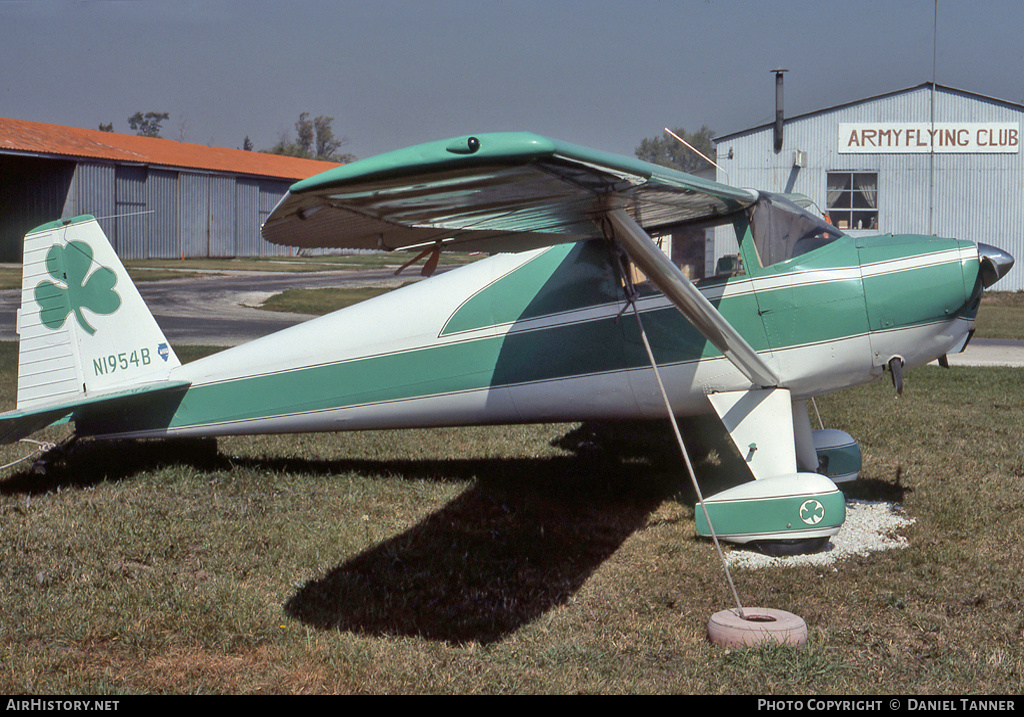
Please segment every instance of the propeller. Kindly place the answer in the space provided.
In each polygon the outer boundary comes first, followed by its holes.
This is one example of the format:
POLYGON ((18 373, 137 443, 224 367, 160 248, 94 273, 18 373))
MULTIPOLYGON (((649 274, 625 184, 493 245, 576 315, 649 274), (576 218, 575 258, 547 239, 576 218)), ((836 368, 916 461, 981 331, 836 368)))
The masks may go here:
POLYGON ((999 248, 987 244, 977 243, 981 267, 981 275, 983 286, 988 288, 1008 273, 1014 263, 1014 257, 999 248))

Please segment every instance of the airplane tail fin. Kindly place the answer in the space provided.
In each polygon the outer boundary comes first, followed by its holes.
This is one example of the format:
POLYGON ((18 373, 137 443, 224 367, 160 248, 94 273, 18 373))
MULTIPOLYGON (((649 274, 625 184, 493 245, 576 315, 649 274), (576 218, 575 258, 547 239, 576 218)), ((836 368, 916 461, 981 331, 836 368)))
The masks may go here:
POLYGON ((170 371, 181 364, 95 218, 87 215, 53 222, 35 228, 25 238, 21 309, 18 313, 17 330, 20 337, 17 406, 18 413, 48 414, 60 408, 167 382, 170 371))

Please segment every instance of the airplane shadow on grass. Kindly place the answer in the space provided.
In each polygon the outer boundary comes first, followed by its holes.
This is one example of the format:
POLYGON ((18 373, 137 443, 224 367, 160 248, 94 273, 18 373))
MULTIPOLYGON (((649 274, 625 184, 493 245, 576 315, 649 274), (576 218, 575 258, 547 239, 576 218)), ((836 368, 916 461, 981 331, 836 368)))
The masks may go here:
MULTIPOLYGON (((635 532, 644 526, 650 513, 672 492, 672 486, 658 481, 641 486, 646 470, 623 474, 612 480, 582 475, 580 462, 570 458, 448 462, 444 465, 386 465, 387 470, 399 469, 408 474, 433 471, 480 476, 467 490, 411 528, 349 559, 300 588, 284 605, 287 614, 303 623, 323 629, 338 629, 373 635, 407 635, 459 643, 496 641, 571 598, 592 574, 635 532)), ((346 470, 375 471, 385 466, 372 464, 343 466, 346 470)))
MULTIPOLYGON (((241 458, 218 453, 216 440, 103 441, 81 440, 46 454, 43 461, 0 480, 0 495, 38 495, 61 490, 86 488, 106 482, 131 481, 135 475, 167 466, 191 466, 200 471, 243 469, 265 472, 292 472, 326 476, 355 473, 368 476, 397 475, 410 479, 467 482, 470 486, 457 497, 404 532, 351 557, 299 589, 283 606, 287 615, 309 626, 373 635, 409 635, 457 643, 495 641, 569 599, 587 579, 632 534, 644 525, 649 514, 677 488, 676 477, 641 463, 623 464, 613 455, 590 451, 547 458, 500 458, 441 460, 324 460, 288 458, 241 458)), ((564 437, 573 446, 580 441, 564 437)))
POLYGON ((585 425, 553 442, 576 455, 553 458, 393 462, 340 462, 343 469, 364 473, 387 471, 418 478, 440 476, 473 482, 469 489, 413 527, 350 559, 300 588, 285 604, 285 613, 307 625, 373 635, 408 635, 456 643, 497 641, 572 598, 591 575, 633 534, 644 527, 653 511, 669 497, 691 505, 694 501, 675 442, 664 430, 618 426, 610 429, 585 425))
POLYGON ((548 458, 499 458, 440 460, 324 460, 288 458, 230 458, 216 453, 216 442, 183 445, 160 441, 125 444, 85 441, 63 454, 54 455, 45 474, 25 470, 0 483, 0 494, 37 493, 130 479, 139 473, 173 463, 194 465, 201 470, 242 469, 265 471, 291 471, 315 475, 401 475, 411 480, 468 481, 466 491, 407 530, 351 557, 299 588, 282 606, 288 616, 314 628, 344 630, 359 634, 416 636, 455 643, 497 641, 571 598, 589 578, 630 536, 646 524, 649 514, 667 498, 678 496, 680 472, 653 462, 636 460, 592 443, 590 433, 562 437, 567 454, 548 458))
MULTIPOLYGON (((503 458, 439 460, 316 460, 289 458, 227 458, 217 453, 215 441, 200 442, 186 450, 169 442, 155 442, 145 450, 124 451, 108 443, 87 444, 69 454, 44 476, 22 473, 0 483, 0 495, 51 490, 64 486, 80 487, 123 478, 168 463, 187 463, 208 471, 234 467, 325 475, 349 473, 472 482, 459 496, 412 527, 346 560, 298 589, 283 605, 285 614, 311 627, 372 635, 416 636, 455 643, 497 641, 572 598, 586 581, 630 536, 645 526, 651 513, 667 498, 692 506, 695 499, 673 439, 662 428, 584 425, 553 442, 568 454, 549 458, 503 458)), ((706 496, 749 478, 739 477, 744 469, 716 436, 703 441, 698 427, 690 425, 684 434, 696 439, 695 462, 701 460, 702 489, 706 496)))

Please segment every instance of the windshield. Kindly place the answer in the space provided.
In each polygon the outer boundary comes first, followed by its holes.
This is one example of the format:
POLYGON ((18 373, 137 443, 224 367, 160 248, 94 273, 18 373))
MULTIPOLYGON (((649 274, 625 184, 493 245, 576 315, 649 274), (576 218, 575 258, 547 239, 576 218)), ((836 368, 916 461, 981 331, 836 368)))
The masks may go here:
POLYGON ((823 219, 808 212, 784 197, 768 193, 763 193, 750 212, 751 230, 762 266, 767 267, 796 257, 826 245, 843 235, 837 228, 823 219))

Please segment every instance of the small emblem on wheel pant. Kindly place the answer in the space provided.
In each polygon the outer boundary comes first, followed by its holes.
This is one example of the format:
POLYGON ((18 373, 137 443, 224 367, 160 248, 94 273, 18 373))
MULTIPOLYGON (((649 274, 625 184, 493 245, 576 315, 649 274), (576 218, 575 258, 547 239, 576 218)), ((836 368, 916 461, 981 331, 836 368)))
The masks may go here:
POLYGON ((815 525, 822 521, 824 517, 824 507, 818 500, 811 499, 804 502, 800 507, 799 514, 802 521, 806 524, 811 525, 815 525))

